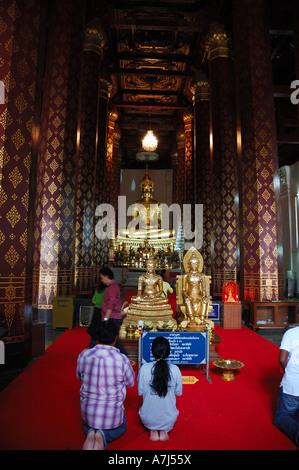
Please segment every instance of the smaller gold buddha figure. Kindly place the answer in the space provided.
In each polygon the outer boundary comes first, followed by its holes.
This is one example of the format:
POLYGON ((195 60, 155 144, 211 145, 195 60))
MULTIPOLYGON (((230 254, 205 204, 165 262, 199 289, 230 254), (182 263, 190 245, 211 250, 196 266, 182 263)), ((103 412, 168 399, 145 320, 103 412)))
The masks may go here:
POLYGON ((146 273, 139 276, 137 295, 132 297, 129 307, 127 307, 126 312, 127 316, 123 322, 124 326, 128 324, 132 324, 137 325, 140 320, 152 323, 154 329, 156 328, 158 321, 167 322, 173 318, 173 311, 166 298, 162 296, 163 288, 163 278, 155 272, 156 267, 156 263, 155 259, 151 257, 147 259, 146 265, 147 269, 146 273))
POLYGON ((157 306, 168 306, 167 298, 162 297, 163 287, 163 281, 162 277, 155 272, 156 266, 156 262, 154 258, 149 258, 146 262, 147 272, 139 277, 138 282, 138 287, 137 296, 132 297, 131 301, 133 305, 134 304, 146 305, 150 307, 157 306))
POLYGON ((202 257, 198 251, 193 247, 191 247, 184 257, 183 264, 185 272, 182 276, 178 276, 177 285, 177 302, 182 313, 183 313, 184 319, 188 321, 188 329, 195 330, 200 328, 200 325, 206 325, 208 322, 213 329, 214 325, 208 318, 208 316, 212 309, 210 293, 210 277, 202 273, 203 261, 202 257))

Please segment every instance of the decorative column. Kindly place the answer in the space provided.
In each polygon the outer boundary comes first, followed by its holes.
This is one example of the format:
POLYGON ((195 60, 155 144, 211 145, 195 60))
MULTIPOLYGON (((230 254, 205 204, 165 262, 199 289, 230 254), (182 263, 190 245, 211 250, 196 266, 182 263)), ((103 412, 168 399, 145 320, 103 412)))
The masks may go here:
POLYGON ((107 144, 107 148, 105 164, 105 201, 113 206, 116 211, 118 199, 117 201, 119 186, 119 182, 117 182, 116 178, 118 174, 117 169, 118 163, 114 145, 115 143, 115 137, 116 123, 118 116, 117 110, 109 110, 108 119, 107 144))
POLYGON ((42 58, 39 52, 39 44, 41 9, 40 2, 33 0, 15 1, 0 1, 1 28, 0 33, 0 74, 4 90, 5 102, 0 104, 0 251, 0 325, 6 332, 2 340, 5 344, 5 366, 12 369, 24 367, 31 358, 32 293, 33 257, 32 243, 33 207, 35 186, 36 144, 38 138, 39 100, 39 85, 37 71, 42 69, 42 58))
POLYGON ((94 224, 95 177, 97 146, 97 132, 99 108, 99 100, 98 102, 100 73, 102 58, 102 53, 105 40, 105 34, 100 22, 96 19, 87 25, 85 32, 85 40, 82 61, 80 105, 80 113, 78 121, 78 129, 79 143, 77 165, 76 198, 75 211, 75 289, 76 294, 90 294, 93 287, 93 250, 95 233, 94 224))
MULTIPOLYGON (((114 191, 113 198, 111 202, 115 210, 115 237, 117 236, 118 232, 118 215, 119 217, 118 197, 120 194, 121 170, 122 160, 122 152, 120 146, 121 133, 118 124, 116 123, 115 127, 113 145, 114 174, 114 187, 115 187, 114 191)), ((112 262, 114 259, 115 251, 116 247, 115 242, 115 238, 113 239, 112 249, 110 253, 112 262)))
POLYGON ((197 76, 195 82, 192 87, 194 107, 194 156, 196 172, 195 177, 195 203, 199 204, 203 204, 203 244, 200 251, 203 257, 205 274, 211 276, 211 244, 212 222, 212 186, 210 136, 210 96, 209 83, 207 77, 203 74, 197 76))
MULTIPOLYGON (((111 88, 111 84, 109 79, 103 72, 102 74, 99 86, 99 104, 98 127, 98 140, 96 160, 96 179, 95 202, 94 208, 96 211, 97 206, 103 203, 107 202, 105 191, 105 171, 107 148, 108 116, 109 93, 111 88)), ((99 240, 95 235, 94 244, 94 280, 95 284, 100 281, 99 272, 102 267, 108 265, 109 261, 109 240, 99 240)), ((96 218, 95 223, 99 220, 96 218)))
POLYGON ((213 193, 212 203, 213 218, 212 241, 212 292, 214 296, 221 297, 223 284, 228 280, 237 281, 237 225, 238 227, 236 200, 238 196, 237 171, 236 120, 234 74, 229 38, 221 25, 215 22, 211 27, 208 37, 209 57, 209 70, 211 97, 211 117, 213 145, 212 150, 213 193))
POLYGON ((111 255, 115 247, 116 227, 116 215, 119 191, 119 183, 117 180, 118 173, 117 169, 118 163, 116 156, 114 144, 115 138, 114 140, 115 135, 116 121, 118 117, 118 114, 116 110, 113 109, 109 111, 108 118, 107 145, 107 150, 105 164, 104 186, 105 190, 105 202, 113 206, 115 213, 115 220, 108 220, 111 222, 111 226, 109 228, 109 240, 108 240, 110 252, 109 259, 111 259, 111 255))
POLYGON ((33 290, 34 296, 34 305, 38 310, 37 315, 39 320, 51 322, 53 297, 58 295, 71 296, 73 292, 74 254, 74 228, 77 132, 80 83, 81 56, 83 32, 85 3, 80 0, 69 2, 62 2, 58 0, 52 0, 51 5, 51 15, 49 19, 49 28, 46 63, 44 80, 41 124, 37 174, 37 187, 35 211, 34 280, 33 290))
POLYGON ((184 204, 194 204, 194 172, 193 149, 193 117, 194 117, 192 112, 188 112, 183 115, 184 124, 185 144, 185 189, 184 204))
POLYGON ((175 184, 176 188, 176 192, 177 200, 173 199, 173 203, 179 204, 182 212, 183 208, 183 204, 185 203, 185 135, 183 127, 180 127, 178 131, 176 136, 177 148, 177 176, 175 184))
POLYGON ((120 182, 121 174, 122 154, 120 146, 121 133, 118 125, 116 122, 114 131, 113 142, 113 163, 114 187, 114 191, 112 195, 111 203, 115 210, 116 222, 115 229, 116 234, 118 230, 118 197, 120 194, 120 182))
POLYGON ((175 144, 175 147, 172 152, 171 156, 173 175, 172 196, 172 203, 174 204, 178 204, 179 198, 179 191, 178 182, 179 178, 178 163, 178 154, 177 147, 175 144))
POLYGON ((245 0, 241 2, 234 0, 234 31, 236 74, 238 89, 238 104, 240 124, 238 129, 240 144, 240 151, 242 182, 241 224, 243 228, 241 250, 242 267, 241 274, 245 303, 250 300, 277 300, 283 298, 283 290, 280 242, 279 237, 280 232, 278 157, 273 93, 272 88, 270 39, 265 21, 265 4, 263 0, 245 0))

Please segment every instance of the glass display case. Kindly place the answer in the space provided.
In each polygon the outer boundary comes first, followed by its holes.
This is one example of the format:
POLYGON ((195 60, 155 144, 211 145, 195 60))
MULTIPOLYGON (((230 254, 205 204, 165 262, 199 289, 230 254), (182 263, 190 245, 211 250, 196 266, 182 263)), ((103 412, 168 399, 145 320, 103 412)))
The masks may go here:
POLYGON ((250 302, 250 325, 253 329, 262 328, 279 328, 286 327, 291 324, 298 323, 298 302, 284 301, 270 302, 250 302))

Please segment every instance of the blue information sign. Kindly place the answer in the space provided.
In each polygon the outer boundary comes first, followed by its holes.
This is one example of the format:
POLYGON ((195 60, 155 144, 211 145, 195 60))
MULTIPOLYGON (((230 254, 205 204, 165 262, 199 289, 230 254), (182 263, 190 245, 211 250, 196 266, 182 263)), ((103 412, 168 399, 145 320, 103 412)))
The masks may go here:
POLYGON ((169 340, 171 352, 167 360, 174 364, 192 364, 197 365, 206 364, 206 374, 208 379, 210 381, 208 372, 209 368, 209 330, 201 332, 144 332, 139 339, 139 356, 138 361, 140 366, 145 363, 155 361, 151 351, 151 346, 154 339, 158 336, 163 336, 169 340))

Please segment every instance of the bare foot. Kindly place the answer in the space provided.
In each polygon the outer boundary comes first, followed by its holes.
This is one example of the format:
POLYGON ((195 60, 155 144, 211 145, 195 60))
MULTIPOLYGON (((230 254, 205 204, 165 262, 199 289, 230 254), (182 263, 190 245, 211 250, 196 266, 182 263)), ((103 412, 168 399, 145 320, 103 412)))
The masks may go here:
POLYGON ((102 434, 100 431, 96 431, 95 436, 95 443, 94 450, 104 450, 104 444, 102 434))
POLYGON ((150 440, 153 441, 159 441, 159 435, 158 431, 154 430, 150 430, 150 440))
POLYGON ((165 441, 169 440, 169 438, 168 433, 164 431, 160 431, 160 441, 165 441))
POLYGON ((82 450, 92 450, 94 449, 95 437, 95 431, 93 430, 91 430, 88 434, 82 448, 82 450))

